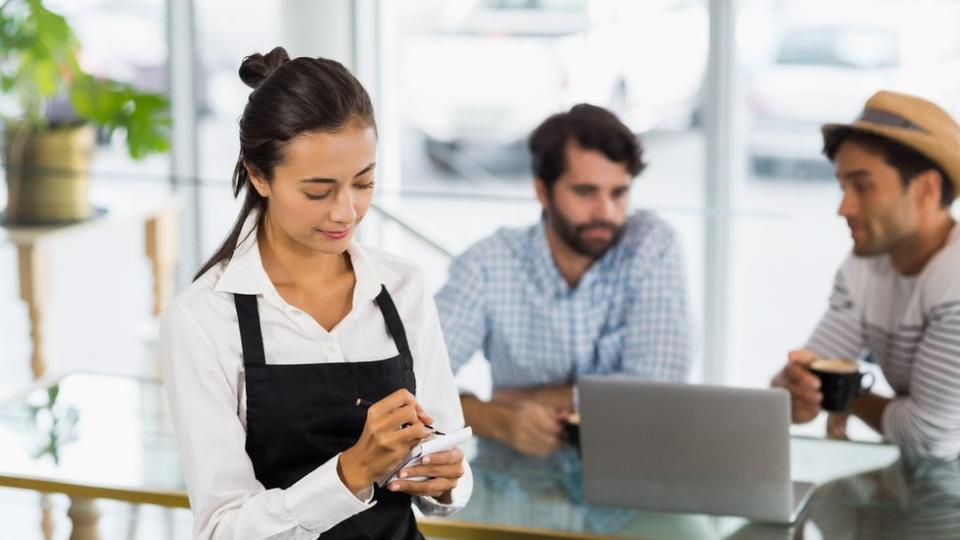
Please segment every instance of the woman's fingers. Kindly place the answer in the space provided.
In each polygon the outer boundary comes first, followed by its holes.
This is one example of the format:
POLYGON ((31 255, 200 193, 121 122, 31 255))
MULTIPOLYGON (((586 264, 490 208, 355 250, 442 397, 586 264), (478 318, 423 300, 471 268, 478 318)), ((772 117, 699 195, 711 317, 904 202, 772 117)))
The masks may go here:
POLYGON ((397 492, 403 492, 417 496, 425 496, 438 497, 451 490, 455 487, 457 483, 456 479, 440 478, 432 478, 432 479, 416 481, 410 480, 397 480, 393 481, 388 484, 388 489, 397 492))
POLYGON ((376 418, 389 414, 396 409, 407 406, 418 407, 416 399, 412 393, 405 389, 401 388, 370 406, 368 410, 368 417, 376 418))
POLYGON ((422 477, 431 478, 435 478, 458 479, 463 476, 464 472, 463 464, 458 463, 453 464, 433 465, 420 465, 408 467, 400 471, 398 475, 399 479, 418 478, 422 477))
POLYGON ((431 464, 444 464, 461 463, 463 459, 463 451, 459 448, 454 448, 447 451, 438 452, 424 457, 421 461, 424 465, 431 464))

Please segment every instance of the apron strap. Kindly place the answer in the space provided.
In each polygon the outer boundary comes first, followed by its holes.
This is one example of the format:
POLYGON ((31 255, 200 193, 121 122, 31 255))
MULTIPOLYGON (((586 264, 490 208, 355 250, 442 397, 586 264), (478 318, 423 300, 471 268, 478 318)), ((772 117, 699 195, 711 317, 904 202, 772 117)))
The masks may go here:
POLYGON ((381 291, 375 299, 386 322, 388 331, 392 337, 401 356, 409 356, 410 352, 403 324, 394 303, 385 286, 382 286, 381 291))
POLYGON ((245 366, 266 364, 256 295, 234 294, 234 297, 238 319, 244 362, 245 366))

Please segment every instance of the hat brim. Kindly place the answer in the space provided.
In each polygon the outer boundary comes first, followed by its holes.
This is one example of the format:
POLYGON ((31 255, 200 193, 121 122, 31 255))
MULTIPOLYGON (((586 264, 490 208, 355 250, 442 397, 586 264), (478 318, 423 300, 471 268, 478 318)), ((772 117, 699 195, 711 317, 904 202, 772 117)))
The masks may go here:
POLYGON ((924 132, 889 126, 885 126, 867 122, 858 121, 850 124, 827 124, 822 126, 821 131, 825 140, 833 132, 840 129, 850 129, 879 135, 900 143, 914 150, 927 157, 939 166, 949 177, 954 186, 956 195, 960 196, 960 156, 953 149, 948 147, 924 132))

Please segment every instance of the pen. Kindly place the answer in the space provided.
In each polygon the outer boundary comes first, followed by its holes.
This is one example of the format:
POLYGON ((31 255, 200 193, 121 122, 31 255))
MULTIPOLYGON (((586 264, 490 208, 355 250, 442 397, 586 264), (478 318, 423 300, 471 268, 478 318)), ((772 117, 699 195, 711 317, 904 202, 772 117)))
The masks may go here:
MULTIPOLYGON (((361 398, 357 398, 355 405, 359 407, 368 408, 374 403, 361 398)), ((428 425, 424 426, 432 431, 437 435, 445 435, 445 433, 438 431, 435 427, 428 425)), ((405 425, 401 427, 407 427, 406 423, 405 425)))

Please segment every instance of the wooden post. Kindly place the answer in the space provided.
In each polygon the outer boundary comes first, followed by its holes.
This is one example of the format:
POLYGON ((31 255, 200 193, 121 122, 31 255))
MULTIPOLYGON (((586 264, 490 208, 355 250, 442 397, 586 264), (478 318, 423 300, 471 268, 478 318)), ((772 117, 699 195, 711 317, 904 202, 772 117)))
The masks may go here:
POLYGON ((72 523, 72 529, 69 540, 99 540, 98 523, 100 515, 94 500, 85 498, 71 497, 71 505, 68 511, 68 515, 72 523))
POLYGON ((172 206, 168 206, 145 221, 145 247, 146 255, 150 261, 154 282, 153 294, 154 298, 153 315, 160 316, 174 290, 174 275, 177 244, 176 208, 172 206))
POLYGON ((40 493, 41 517, 41 530, 44 540, 53 540, 54 536, 54 530, 53 505, 51 499, 51 495, 47 493, 40 493))
POLYGON ((43 351, 43 307, 46 300, 46 283, 47 275, 46 258, 38 239, 17 246, 20 288, 21 297, 26 304, 30 323, 30 332, 32 345, 31 366, 33 377, 37 380, 46 373, 46 364, 43 351))

